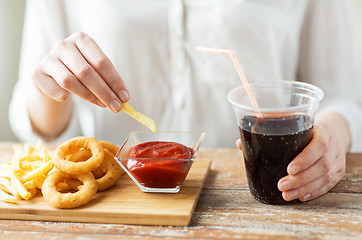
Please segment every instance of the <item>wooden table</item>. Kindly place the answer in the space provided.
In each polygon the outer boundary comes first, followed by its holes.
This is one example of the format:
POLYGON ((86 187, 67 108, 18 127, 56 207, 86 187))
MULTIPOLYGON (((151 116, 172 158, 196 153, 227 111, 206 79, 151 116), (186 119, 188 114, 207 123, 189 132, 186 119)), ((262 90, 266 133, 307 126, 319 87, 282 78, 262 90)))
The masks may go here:
MULTIPOLYGON (((345 177, 330 192, 319 198, 305 203, 275 206, 260 203, 253 199, 248 189, 241 152, 234 149, 205 149, 200 151, 199 157, 213 159, 210 171, 191 221, 189 227, 170 227, 150 226, 107 224, 55 222, 8 220, 0 220, 0 239, 25 239, 29 240, 38 239, 116 239, 120 238, 133 239, 153 239, 157 238, 178 239, 189 239, 193 238, 206 239, 339 239, 362 239, 362 154, 348 154, 347 159, 347 167, 345 177)), ((0 161, 8 160, 11 155, 11 144, 0 144, 0 161)))

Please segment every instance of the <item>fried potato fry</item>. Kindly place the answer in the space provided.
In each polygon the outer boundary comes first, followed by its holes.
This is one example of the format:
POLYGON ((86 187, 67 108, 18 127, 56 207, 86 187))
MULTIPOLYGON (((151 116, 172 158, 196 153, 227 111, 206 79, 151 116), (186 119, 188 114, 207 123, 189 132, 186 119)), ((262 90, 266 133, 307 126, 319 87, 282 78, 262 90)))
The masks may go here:
POLYGON ((0 188, 8 193, 9 193, 15 197, 20 198, 22 197, 20 195, 16 188, 12 185, 9 179, 4 177, 1 177, 0 180, 0 186, 4 186, 0 188))
POLYGON ((25 199, 26 200, 30 199, 31 195, 31 193, 27 190, 23 184, 13 172, 12 174, 11 172, 10 177, 11 182, 19 193, 21 197, 25 199))
POLYGON ((153 132, 156 132, 157 130, 156 125, 154 121, 148 117, 138 112, 132 107, 127 103, 122 103, 122 107, 121 110, 126 113, 130 116, 135 119, 148 128, 153 132))
POLYGON ((39 160, 37 161, 32 161, 34 162, 26 161, 22 161, 21 164, 21 169, 23 169, 27 171, 31 171, 40 167, 45 164, 43 160, 39 160))
POLYGON ((24 174, 21 179, 24 182, 32 180, 40 177, 48 173, 53 166, 52 162, 50 161, 49 161, 45 163, 31 171, 24 174))
POLYGON ((12 195, 11 195, 0 189, 0 200, 6 202, 15 204, 13 203, 17 203, 18 198, 12 195))

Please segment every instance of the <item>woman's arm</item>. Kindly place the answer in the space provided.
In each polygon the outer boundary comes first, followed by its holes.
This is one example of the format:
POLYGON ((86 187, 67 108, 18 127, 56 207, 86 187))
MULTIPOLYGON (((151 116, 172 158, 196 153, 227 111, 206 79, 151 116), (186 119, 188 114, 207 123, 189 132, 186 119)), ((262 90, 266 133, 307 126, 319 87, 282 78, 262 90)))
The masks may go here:
POLYGON ((128 91, 123 81, 108 57, 104 53, 92 38, 86 34, 81 32, 77 32, 65 39, 57 41, 50 53, 44 57, 40 64, 36 67, 32 77, 32 82, 38 91, 33 92, 29 97, 28 107, 33 127, 43 136, 49 138, 55 137, 61 133, 65 128, 71 117, 72 107, 70 95, 74 94, 93 104, 103 107, 107 107, 114 112, 118 112, 121 110, 122 102, 127 102, 129 98, 128 91))
POLYGON ((9 115, 12 128, 20 140, 30 142, 39 137, 50 140, 62 135, 69 129, 74 132, 79 127, 73 120, 76 115, 74 104, 70 96, 74 94, 93 104, 103 107, 108 107, 114 112, 118 112, 121 108, 121 103, 129 100, 129 93, 123 81, 111 62, 91 37, 84 33, 78 32, 68 36, 68 29, 71 23, 67 16, 63 1, 58 0, 50 1, 36 1, 28 0, 24 27, 19 79, 14 92, 9 115))
POLYGON ((299 72, 299 80, 309 82, 322 88, 326 98, 322 100, 319 112, 316 116, 313 138, 309 145, 290 163, 287 170, 289 175, 281 179, 278 184, 279 190, 283 192, 283 198, 288 201, 298 199, 305 201, 316 198, 324 194, 334 187, 342 178, 345 172, 345 159, 347 151, 362 151, 361 135, 357 133, 362 132, 362 118, 361 95, 356 65, 353 19, 353 1, 326 0, 311 1, 307 12, 301 37, 301 48, 299 72))

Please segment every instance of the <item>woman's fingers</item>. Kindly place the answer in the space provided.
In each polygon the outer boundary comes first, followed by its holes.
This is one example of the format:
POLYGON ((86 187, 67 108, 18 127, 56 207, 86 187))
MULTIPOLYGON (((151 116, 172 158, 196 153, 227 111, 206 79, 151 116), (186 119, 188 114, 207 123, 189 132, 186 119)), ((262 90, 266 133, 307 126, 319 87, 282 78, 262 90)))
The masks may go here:
POLYGON ((112 111, 117 112, 121 110, 121 104, 118 98, 92 66, 87 62, 74 44, 74 43, 64 40, 63 40, 58 43, 56 48, 59 55, 60 60, 78 80, 104 104, 108 106, 112 111))
POLYGON ((344 175, 345 167, 345 155, 341 153, 340 147, 337 138, 330 138, 328 132, 324 128, 317 125, 315 128, 313 138, 309 145, 292 161, 288 167, 288 171, 289 175, 281 179, 278 183, 278 189, 283 192, 282 195, 284 199, 288 201, 298 199, 305 201, 315 198, 327 192, 339 182, 344 175), (300 166, 300 170, 294 173, 292 168, 294 166, 300 166))
POLYGON ((122 102, 126 102, 129 100, 129 96, 127 88, 125 84, 112 63, 108 57, 104 53, 94 40, 84 33, 79 32, 70 36, 69 39, 71 39, 75 42, 76 46, 85 59, 95 70, 102 78, 122 102))
POLYGON ((293 175, 295 175, 301 172, 310 167, 327 152, 327 147, 329 143, 329 137, 324 133, 325 132, 320 130, 318 126, 314 127, 313 137, 311 141, 303 151, 288 165, 287 170, 288 174, 293 175))
POLYGON ((283 191, 282 195, 283 197, 286 201, 290 201, 296 199, 300 199, 301 201, 305 201, 313 199, 322 195, 326 193, 331 189, 340 181, 344 174, 344 173, 345 172, 334 169, 322 176, 312 181, 307 184, 297 188, 289 190, 290 191, 283 191))
POLYGON ((320 177, 328 178, 331 173, 331 169, 333 169, 333 161, 329 160, 334 158, 334 156, 329 156, 331 155, 327 154, 324 156, 311 166, 303 171, 295 175, 289 175, 281 179, 278 183, 278 187, 280 191, 287 191, 305 186, 314 181, 317 179, 322 178, 320 177))
POLYGON ((48 96, 58 101, 64 101, 71 93, 75 94, 92 103, 102 107, 108 107, 114 112, 120 111, 122 106, 122 102, 127 102, 129 99, 129 94, 125 84, 111 62, 91 37, 83 33, 75 33, 68 38, 57 42, 50 53, 45 57, 40 65, 35 72, 33 80, 35 86, 48 96))
POLYGON ((46 74, 39 68, 37 68, 34 72, 32 78, 33 85, 40 91, 44 94, 57 101, 64 101, 70 96, 70 92, 60 87, 56 81, 50 76, 46 74))
POLYGON ((314 191, 304 191, 304 189, 299 190, 300 194, 298 195, 302 196, 298 198, 302 201, 306 201, 314 199, 326 193, 332 189, 342 178, 344 175, 344 170, 342 170, 335 173, 334 174, 330 180, 331 181, 326 181, 326 178, 324 178, 320 179, 321 182, 325 182, 325 184, 320 184, 323 186, 319 187, 316 187, 314 191))
MULTIPOLYGON (((53 56, 49 55, 42 61, 42 68, 45 74, 52 77, 59 86, 61 88, 68 91, 73 93, 88 101, 101 107, 106 107, 96 96, 77 79, 58 58, 54 58, 53 56)), ((52 85, 47 88, 54 89, 52 85)), ((54 98, 55 100, 60 101, 62 100, 54 98)), ((45 82, 45 89, 47 84, 45 82)), ((61 89, 56 91, 62 91, 61 89)), ((49 95, 51 97, 53 96, 49 95)))

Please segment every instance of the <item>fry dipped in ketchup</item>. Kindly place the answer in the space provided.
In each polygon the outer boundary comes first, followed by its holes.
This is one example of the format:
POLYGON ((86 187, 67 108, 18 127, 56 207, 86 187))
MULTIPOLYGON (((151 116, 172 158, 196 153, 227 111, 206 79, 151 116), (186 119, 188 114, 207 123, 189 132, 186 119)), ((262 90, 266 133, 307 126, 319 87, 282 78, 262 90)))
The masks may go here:
POLYGON ((128 154, 128 158, 135 158, 127 161, 127 167, 134 177, 145 187, 158 188, 173 188, 182 184, 191 165, 191 161, 189 161, 194 155, 194 151, 193 149, 178 143, 172 142, 152 141, 154 142, 148 142, 137 145, 131 148, 128 154))

